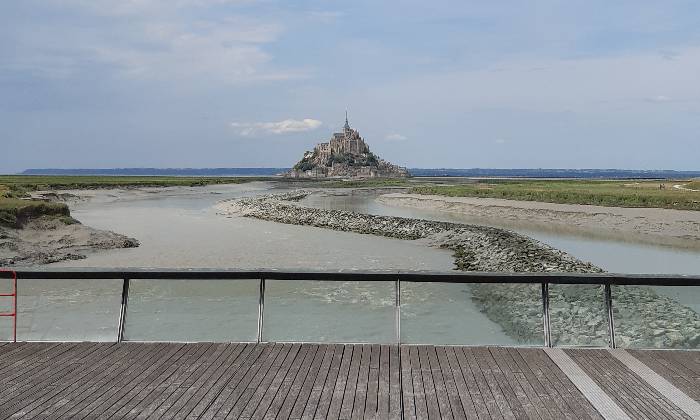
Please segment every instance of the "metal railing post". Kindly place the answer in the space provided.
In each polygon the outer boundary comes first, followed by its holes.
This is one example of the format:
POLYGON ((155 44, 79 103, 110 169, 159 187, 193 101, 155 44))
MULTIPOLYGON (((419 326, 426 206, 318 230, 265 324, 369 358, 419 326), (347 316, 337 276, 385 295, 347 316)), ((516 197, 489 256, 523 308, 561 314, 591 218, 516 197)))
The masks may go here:
POLYGON ((605 302, 607 312, 609 331, 609 346, 616 349, 614 320, 612 300, 611 285, 608 283, 604 284, 605 302))
POLYGON ((396 341, 397 345, 401 343, 401 290, 400 279, 395 280, 395 323, 396 341))
POLYGON ((117 342, 120 343, 123 341, 124 335, 125 325, 127 313, 128 300, 130 281, 130 279, 127 278, 123 279, 123 284, 121 300, 121 305, 118 329, 117 342))
POLYGON ((264 316, 264 307, 265 285, 265 279, 260 277, 259 290, 259 296, 258 315, 257 338, 257 343, 261 343, 263 340, 264 316))
POLYGON ((545 282, 541 284, 542 302, 542 308, 544 339, 545 347, 552 347, 551 334, 550 314, 549 301, 549 284, 545 282))

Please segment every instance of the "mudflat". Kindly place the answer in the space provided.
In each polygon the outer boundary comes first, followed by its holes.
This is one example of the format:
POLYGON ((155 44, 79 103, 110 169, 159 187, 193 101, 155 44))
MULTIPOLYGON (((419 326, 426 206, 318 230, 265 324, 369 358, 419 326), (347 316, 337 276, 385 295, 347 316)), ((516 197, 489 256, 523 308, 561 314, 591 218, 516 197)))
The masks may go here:
POLYGON ((521 226, 529 225, 571 232, 578 231, 605 237, 623 238, 644 242, 648 241, 658 244, 700 249, 700 211, 651 208, 629 208, 571 204, 561 204, 489 198, 457 197, 403 193, 390 193, 379 196, 379 201, 387 205, 456 213, 497 225, 506 226, 517 223, 521 226))

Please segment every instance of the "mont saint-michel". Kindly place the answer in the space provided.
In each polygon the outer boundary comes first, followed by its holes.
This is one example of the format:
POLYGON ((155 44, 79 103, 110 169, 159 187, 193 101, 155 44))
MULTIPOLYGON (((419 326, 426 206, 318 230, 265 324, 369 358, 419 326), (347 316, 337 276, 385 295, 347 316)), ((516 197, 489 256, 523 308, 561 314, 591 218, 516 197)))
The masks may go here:
POLYGON ((373 178, 377 177, 386 178, 407 177, 409 174, 406 168, 395 165, 380 158, 370 151, 369 147, 357 130, 350 127, 346 113, 345 123, 342 132, 333 133, 329 141, 317 144, 313 150, 305 152, 303 157, 285 176, 296 178, 321 178, 330 177, 373 178))

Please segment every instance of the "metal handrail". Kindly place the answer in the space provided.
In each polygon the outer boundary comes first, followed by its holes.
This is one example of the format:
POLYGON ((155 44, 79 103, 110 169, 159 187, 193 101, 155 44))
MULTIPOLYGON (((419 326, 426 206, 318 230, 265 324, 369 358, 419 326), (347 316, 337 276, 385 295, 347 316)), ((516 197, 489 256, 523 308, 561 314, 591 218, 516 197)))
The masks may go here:
MULTIPOLYGON (((18 279, 48 280, 61 279, 119 279, 123 280, 120 315, 116 341, 121 342, 124 338, 128 304, 130 280, 235 280, 259 280, 259 294, 256 342, 264 342, 264 313, 266 280, 287 281, 307 280, 318 281, 364 281, 393 282, 395 291, 395 322, 396 342, 401 343, 401 282, 468 284, 484 283, 491 284, 541 284, 544 343, 546 347, 552 347, 549 299, 549 285, 554 284, 577 285, 596 285, 604 287, 604 297, 609 329, 609 346, 616 348, 611 285, 628 286, 700 286, 700 276, 688 275, 656 275, 589 273, 523 273, 384 271, 312 271, 252 270, 218 269, 157 269, 139 268, 117 269, 87 268, 64 268, 60 269, 28 269, 15 271, 18 279)), ((0 279, 4 273, 0 271, 0 279)))
POLYGON ((19 269, 15 271, 20 279, 41 279, 45 280, 72 279, 122 279, 201 280, 265 279, 270 280, 376 281, 394 281, 398 279, 403 282, 470 283, 514 283, 531 284, 546 283, 550 284, 631 285, 686 286, 700 286, 700 275, 623 274, 603 273, 523 273, 435 271, 370 271, 348 270, 329 271, 301 270, 266 270, 205 269, 121 268, 117 269, 95 268, 53 268, 49 269, 19 269))

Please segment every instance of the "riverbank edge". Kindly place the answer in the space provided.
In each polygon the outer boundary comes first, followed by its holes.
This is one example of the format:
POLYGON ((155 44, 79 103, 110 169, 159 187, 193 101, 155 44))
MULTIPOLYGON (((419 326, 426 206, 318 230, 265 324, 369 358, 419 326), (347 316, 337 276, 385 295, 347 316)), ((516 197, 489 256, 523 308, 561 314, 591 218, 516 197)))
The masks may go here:
POLYGON ((700 249, 700 211, 651 208, 632 208, 510 200, 506 199, 470 197, 452 197, 404 193, 381 194, 377 201, 389 206, 450 213, 471 217, 502 226, 504 222, 549 230, 559 230, 607 239, 620 239, 631 242, 642 243, 652 242, 656 244, 689 249, 700 249))

